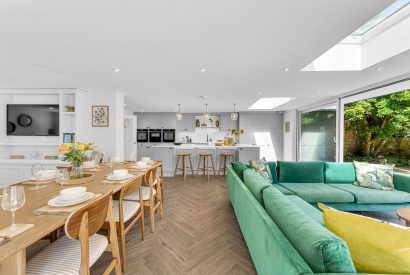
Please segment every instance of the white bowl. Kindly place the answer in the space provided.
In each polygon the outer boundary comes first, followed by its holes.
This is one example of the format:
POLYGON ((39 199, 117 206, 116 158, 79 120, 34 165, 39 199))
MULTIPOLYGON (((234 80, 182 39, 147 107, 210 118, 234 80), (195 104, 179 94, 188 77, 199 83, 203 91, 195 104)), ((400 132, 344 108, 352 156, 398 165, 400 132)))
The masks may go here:
POLYGON ((40 178, 55 178, 56 172, 56 170, 41 170, 40 174, 40 178))
POLYGON ((147 164, 147 162, 143 161, 139 161, 136 163, 136 167, 139 168, 144 168, 148 167, 147 164))
POLYGON ((83 167, 85 168, 90 167, 94 167, 95 165, 95 161, 87 161, 83 162, 83 167))
POLYGON ((71 188, 68 188, 61 191, 60 192, 60 196, 63 200, 68 201, 70 201, 78 199, 82 197, 86 194, 86 187, 75 187, 71 188))
POLYGON ((115 170, 114 169, 113 174, 116 178, 122 178, 127 176, 128 174, 128 170, 126 169, 117 169, 119 170, 115 170))
POLYGON ((142 156, 141 161, 145 162, 149 162, 150 161, 150 157, 143 157, 142 156))

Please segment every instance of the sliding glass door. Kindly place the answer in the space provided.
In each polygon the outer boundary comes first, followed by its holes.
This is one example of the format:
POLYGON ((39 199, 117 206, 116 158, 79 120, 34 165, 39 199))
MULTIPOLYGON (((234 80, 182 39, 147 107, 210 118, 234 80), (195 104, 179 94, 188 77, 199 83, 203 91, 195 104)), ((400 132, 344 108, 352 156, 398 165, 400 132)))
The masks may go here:
POLYGON ((300 119, 299 153, 299 161, 329 161, 333 162, 336 161, 336 155, 337 147, 336 138, 337 132, 336 128, 337 122, 337 110, 336 103, 328 105, 315 109, 301 112, 300 119))

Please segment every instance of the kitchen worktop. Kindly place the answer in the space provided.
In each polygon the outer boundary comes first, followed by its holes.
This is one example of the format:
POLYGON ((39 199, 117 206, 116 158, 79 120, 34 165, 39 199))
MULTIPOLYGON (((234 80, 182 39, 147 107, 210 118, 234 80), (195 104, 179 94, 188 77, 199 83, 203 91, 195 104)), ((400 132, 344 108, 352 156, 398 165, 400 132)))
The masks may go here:
POLYGON ((240 144, 233 146, 219 146, 204 144, 191 144, 187 143, 179 145, 175 145, 171 143, 172 144, 157 144, 152 146, 152 148, 162 148, 166 147, 167 148, 184 149, 194 149, 198 148, 199 149, 230 149, 247 148, 251 147, 252 148, 257 148, 260 146, 249 144, 240 144))

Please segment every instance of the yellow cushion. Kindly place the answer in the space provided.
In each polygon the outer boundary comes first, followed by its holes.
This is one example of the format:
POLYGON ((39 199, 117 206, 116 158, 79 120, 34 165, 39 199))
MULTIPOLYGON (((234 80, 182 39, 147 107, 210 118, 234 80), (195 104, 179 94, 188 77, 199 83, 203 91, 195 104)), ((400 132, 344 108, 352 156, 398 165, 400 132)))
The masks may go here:
POLYGON ((346 242, 358 273, 410 274, 410 228, 392 224, 374 219, 358 215, 331 209, 324 205, 319 203, 319 207, 323 212, 323 216, 326 228, 335 234, 346 242))

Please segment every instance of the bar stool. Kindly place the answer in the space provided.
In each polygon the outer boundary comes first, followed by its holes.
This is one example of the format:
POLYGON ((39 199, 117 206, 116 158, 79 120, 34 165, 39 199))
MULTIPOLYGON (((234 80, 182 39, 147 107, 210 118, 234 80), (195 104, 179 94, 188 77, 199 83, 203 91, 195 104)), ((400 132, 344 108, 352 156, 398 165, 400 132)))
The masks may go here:
POLYGON ((210 171, 209 163, 209 159, 211 160, 212 168, 212 170, 214 174, 215 177, 216 175, 215 167, 214 165, 213 154, 208 152, 199 152, 199 156, 197 166, 197 178, 198 176, 200 171, 203 171, 205 176, 206 174, 208 178, 209 181, 209 169, 210 171), (203 160, 203 168, 200 168, 200 164, 202 158, 203 160))
POLYGON ((218 172, 218 177, 220 174, 221 170, 223 171, 223 175, 225 175, 226 171, 227 163, 227 158, 229 162, 228 164, 234 162, 234 154, 232 153, 225 152, 221 152, 220 155, 220 160, 218 172), (222 161, 223 163, 223 168, 222 165, 222 161))
POLYGON ((182 174, 184 178, 184 182, 186 179, 186 167, 187 169, 186 158, 190 159, 189 160, 189 163, 192 175, 193 176, 194 176, 194 172, 191 157, 191 153, 183 152, 177 152, 177 156, 178 156, 176 163, 174 174, 175 175, 177 175, 177 171, 182 171, 182 174), (182 168, 178 168, 179 161, 182 156, 182 168))

